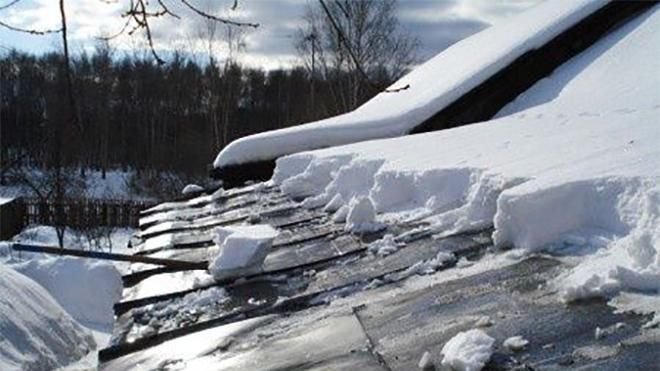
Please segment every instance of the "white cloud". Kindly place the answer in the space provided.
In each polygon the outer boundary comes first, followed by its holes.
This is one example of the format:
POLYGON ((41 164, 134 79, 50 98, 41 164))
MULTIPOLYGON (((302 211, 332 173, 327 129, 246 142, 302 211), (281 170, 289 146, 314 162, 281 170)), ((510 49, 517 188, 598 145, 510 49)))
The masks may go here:
MULTIPOLYGON (((419 55, 429 57, 456 41, 523 10, 541 0, 457 0, 434 1, 426 0, 406 0, 399 2, 399 14, 402 25, 413 34, 419 35, 424 48, 419 55)), ((253 66, 260 65, 266 68, 276 68, 289 65, 295 61, 295 51, 293 47, 293 38, 303 15, 306 2, 302 0, 278 0, 240 1, 238 11, 229 10, 234 0, 192 0, 199 8, 217 15, 243 21, 260 23, 260 28, 245 34, 246 49, 241 58, 242 62, 253 66)), ((114 34, 120 30, 125 22, 121 15, 129 6, 129 0, 110 1, 90 0, 66 0, 66 5, 71 41, 79 46, 76 50, 88 49, 97 36, 114 34)), ((164 17, 152 20, 151 24, 156 48, 166 54, 177 49, 190 53, 205 54, 207 49, 205 39, 200 37, 200 30, 204 29, 205 19, 194 14, 177 1, 168 1, 171 10, 182 16, 181 20, 164 17)), ((5 12, 6 21, 20 27, 38 29, 49 29, 58 28, 60 23, 58 1, 52 0, 25 0, 5 12)), ((132 37, 125 35, 112 41, 117 49, 128 50, 147 47, 143 34, 139 31, 132 37)), ((220 59, 228 53, 219 41, 215 48, 218 54, 215 58, 220 59)), ((2 41, 20 49, 22 45, 12 45, 12 40, 2 41)), ((218 24, 218 31, 223 32, 224 26, 218 24)))

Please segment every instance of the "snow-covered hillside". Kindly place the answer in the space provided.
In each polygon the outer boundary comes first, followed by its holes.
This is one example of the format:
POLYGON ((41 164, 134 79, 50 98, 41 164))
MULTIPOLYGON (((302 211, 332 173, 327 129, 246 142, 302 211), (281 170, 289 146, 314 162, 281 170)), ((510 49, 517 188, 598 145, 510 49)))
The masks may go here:
MULTIPOLYGON (((279 159, 273 180, 286 192, 295 197, 307 197, 305 204, 309 206, 332 205, 340 219, 346 216, 352 199, 368 196, 381 220, 420 219, 433 224, 437 232, 446 234, 495 226, 494 238, 499 247, 518 247, 524 254, 543 250, 575 257, 575 268, 555 281, 568 300, 597 295, 609 295, 627 289, 655 292, 660 288, 660 92, 660 58, 660 8, 656 6, 572 60, 501 111, 500 118, 487 122, 434 133, 366 142, 293 155, 279 159)), ((415 71, 421 76, 429 73, 429 68, 423 67, 415 71)), ((591 4, 572 2, 569 7, 586 7, 591 4)))
POLYGON ((359 108, 346 114, 299 126, 253 135, 234 141, 219 154, 214 162, 215 168, 254 161, 272 159, 287 154, 374 139, 400 136, 406 133, 493 75, 523 54, 542 45, 607 3, 599 0, 577 0, 573 1, 548 1, 514 17, 502 24, 492 27, 459 42, 418 67, 392 85, 389 89, 394 90, 409 87, 395 93, 382 92, 359 108))

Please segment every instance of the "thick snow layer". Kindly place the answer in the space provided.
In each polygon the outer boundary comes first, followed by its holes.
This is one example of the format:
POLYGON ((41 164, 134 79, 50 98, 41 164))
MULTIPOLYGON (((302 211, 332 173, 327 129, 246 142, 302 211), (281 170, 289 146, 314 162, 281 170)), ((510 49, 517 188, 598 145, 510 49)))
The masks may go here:
POLYGON ((217 246, 217 251, 211 252, 212 257, 210 261, 208 269, 215 279, 219 280, 231 277, 236 277, 261 271, 263 262, 271 248, 272 242, 277 235, 277 231, 268 225, 252 225, 246 226, 219 227, 215 229, 216 237, 213 239, 217 246))
POLYGON ((561 67, 503 110, 502 118, 440 132, 367 142, 292 155, 279 159, 273 180, 293 197, 307 197, 304 203, 314 207, 332 204, 337 221, 347 217, 351 200, 367 197, 373 204, 377 222, 392 220, 423 220, 431 224, 439 235, 495 226, 494 238, 498 246, 519 248, 527 252, 545 251, 576 255, 576 266, 556 281, 566 300, 572 300, 597 295, 611 295, 622 290, 658 291, 660 279, 660 149, 660 73, 660 7, 656 6, 628 23, 561 67))
POLYGON ((461 371, 476 371, 481 370, 489 359, 492 353, 492 349, 495 339, 491 337, 481 330, 477 329, 473 329, 468 331, 459 333, 447 342, 442 349, 441 353, 444 357, 441 364, 446 367, 450 367, 454 370, 461 371))
MULTIPOLYGON (((122 285, 120 271, 128 271, 128 263, 118 262, 104 262, 66 257, 55 257, 51 255, 11 251, 9 242, 0 242, 0 263, 19 271, 38 283, 57 303, 60 309, 65 311, 93 334, 96 345, 100 348, 105 347, 111 335, 114 319, 112 306, 120 297, 122 285)), ((21 232, 14 240, 30 244, 56 245, 57 241, 54 228, 46 226, 33 226, 21 232)), ((84 370, 97 368, 97 347, 91 347, 84 358, 74 364, 67 365, 67 370, 84 370)), ((130 229, 116 229, 111 236, 113 251, 125 252, 127 241, 134 232, 130 229)), ((72 248, 90 249, 89 242, 84 236, 68 229, 65 235, 65 243, 72 248)), ((101 244, 101 248, 108 249, 108 242, 105 238, 101 244)))
POLYGON ((122 285, 121 276, 117 269, 111 263, 86 259, 63 257, 54 258, 50 257, 12 265, 13 268, 31 278, 45 288, 66 311, 79 322, 87 326, 110 328, 114 322, 113 304, 121 299, 122 285))
POLYGON ((52 369, 66 365, 82 357, 95 347, 94 340, 89 333, 73 320, 42 287, 27 277, 0 263, 0 370, 39 370, 52 369))
POLYGON ((506 22, 489 28, 452 46, 415 69, 392 85, 391 89, 410 87, 398 92, 382 92, 359 108, 346 114, 299 126, 254 135, 234 141, 219 154, 214 162, 214 167, 219 167, 259 160, 272 159, 286 154, 373 139, 399 136, 406 133, 493 75, 525 52, 540 46, 605 4, 602 0, 577 0, 573 1, 548 1, 512 18, 506 22))

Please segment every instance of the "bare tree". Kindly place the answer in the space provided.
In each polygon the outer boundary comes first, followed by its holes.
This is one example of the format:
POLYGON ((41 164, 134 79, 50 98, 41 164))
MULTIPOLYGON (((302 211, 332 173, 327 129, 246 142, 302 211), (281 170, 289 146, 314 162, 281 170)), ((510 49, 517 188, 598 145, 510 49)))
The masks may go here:
MULTIPOLYGON (((77 106, 74 93, 69 48, 67 15, 65 5, 65 0, 59 0, 60 28, 47 30, 27 29, 14 26, 0 20, 0 26, 12 31, 38 35, 57 33, 61 34, 63 55, 62 68, 64 80, 64 92, 67 99, 67 108, 63 115, 50 121, 52 132, 50 147, 50 159, 51 163, 45 171, 46 176, 41 177, 41 181, 34 181, 29 173, 32 170, 16 171, 17 176, 21 177, 27 186, 32 189, 39 198, 51 200, 54 207, 54 215, 52 221, 56 228, 60 247, 63 247, 64 233, 66 229, 64 203, 68 192, 71 188, 69 176, 63 168, 63 136, 69 127, 77 128, 81 138, 85 136, 85 128, 78 116, 77 106)), ((105 39, 110 39, 125 33, 131 35, 138 31, 142 31, 146 38, 151 52, 155 60, 160 64, 166 63, 156 52, 150 21, 155 18, 166 17, 180 19, 180 16, 170 10, 171 3, 177 3, 195 14, 208 20, 226 25, 227 39, 233 44, 236 40, 232 27, 258 27, 256 23, 240 22, 227 18, 217 16, 200 9, 188 0, 159 0, 150 2, 146 0, 130 0, 128 8, 122 15, 127 21, 118 33, 105 39)), ((17 4, 22 0, 11 0, 7 3, 0 6, 0 11, 6 10, 17 4)), ((227 142, 226 123, 223 138, 223 144, 227 142)), ((238 7, 238 0, 234 0, 232 8, 238 7)), ((229 51, 230 56, 234 49, 230 46, 229 51)), ((3 170, 0 178, 4 178, 5 171, 3 170)), ((101 0, 105 2, 112 2, 112 0, 101 0)))
POLYGON ((229 125, 233 119, 232 111, 239 93, 241 73, 235 74, 239 68, 238 56, 245 48, 246 31, 245 27, 236 27, 231 24, 221 24, 208 17, 198 30, 198 37, 205 42, 206 51, 208 56, 208 66, 211 78, 207 81, 205 101, 209 118, 213 126, 215 149, 224 147, 228 142, 229 125), (223 48, 225 57, 221 65, 216 55, 218 48, 223 48))
POLYGON ((344 74, 343 83, 339 86, 330 86, 331 92, 342 111, 352 110, 361 103, 360 97, 367 95, 364 90, 382 91, 393 81, 399 78, 416 60, 415 52, 419 45, 419 41, 402 29, 396 17, 396 0, 364 0, 360 1, 342 0, 334 0, 330 1, 318 0, 317 6, 308 7, 305 17, 305 26, 300 29, 296 38, 296 47, 303 62, 313 79, 316 74, 321 74, 327 79, 332 75, 344 74), (383 71, 387 76, 387 81, 378 81, 377 77, 383 78, 383 71))
MULTIPOLYGON (((145 0, 131 0, 128 8, 121 16, 127 19, 123 26, 118 33, 109 37, 109 39, 117 37, 125 33, 132 35, 138 31, 142 31, 147 41, 150 50, 155 60, 160 64, 166 63, 159 55, 154 44, 154 39, 150 21, 162 17, 181 19, 181 16, 171 10, 171 3, 177 3, 198 16, 217 23, 223 24, 229 27, 239 27, 256 28, 260 25, 256 23, 236 21, 226 17, 218 16, 204 10, 193 4, 188 0, 170 0, 169 3, 164 0, 157 0, 156 2, 145 0)), ((238 6, 238 0, 234 0, 233 4, 231 8, 235 10, 238 6)))

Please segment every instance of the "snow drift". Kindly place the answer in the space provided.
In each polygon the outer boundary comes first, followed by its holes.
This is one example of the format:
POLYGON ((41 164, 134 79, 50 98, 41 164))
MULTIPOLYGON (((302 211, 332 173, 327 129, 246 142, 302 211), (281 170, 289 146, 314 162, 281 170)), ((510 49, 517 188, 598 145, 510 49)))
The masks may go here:
POLYGON ((84 356, 96 346, 92 336, 73 320, 41 286, 25 276, 11 269, 0 263, 0 323, 0 370, 39 370, 52 369, 66 365, 84 356))
MULTIPOLYGON (((290 196, 307 199, 302 204, 311 207, 325 206, 328 211, 336 210, 335 219, 344 220, 348 206, 368 198, 376 214, 376 222, 395 220, 423 220, 430 223, 439 235, 495 227, 494 240, 499 247, 517 247, 526 252, 546 251, 579 256, 577 266, 557 281, 567 301, 595 295, 611 295, 621 290, 657 291, 660 287, 660 139, 660 73, 660 10, 655 6, 567 63, 502 110, 499 119, 440 132, 367 142, 292 155, 278 159, 273 180, 290 196)), ((421 67, 419 78, 431 74, 432 67, 421 67)), ((372 117, 382 118, 377 112, 361 109, 372 117)), ((571 2, 570 7, 587 7, 587 3, 571 2)), ((360 133, 362 126, 350 126, 360 133)), ((427 98, 421 93, 420 103, 427 98)))
POLYGON ((30 260, 22 263, 14 264, 13 268, 31 278, 45 288, 64 309, 81 324, 88 326, 111 328, 114 321, 113 304, 121 299, 122 287, 121 275, 112 263, 76 258, 64 257, 48 258, 30 260))

